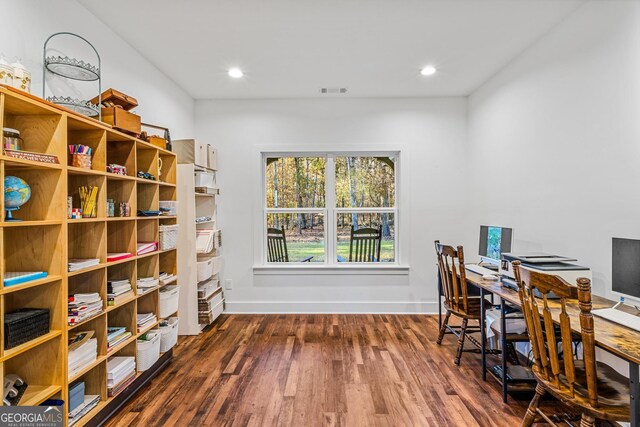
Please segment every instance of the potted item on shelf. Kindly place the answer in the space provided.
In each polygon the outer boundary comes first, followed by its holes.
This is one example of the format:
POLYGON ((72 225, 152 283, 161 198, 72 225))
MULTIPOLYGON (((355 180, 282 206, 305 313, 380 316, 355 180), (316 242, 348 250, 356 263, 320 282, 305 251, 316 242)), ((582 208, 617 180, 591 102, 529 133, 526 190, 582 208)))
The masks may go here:
POLYGON ((31 196, 31 187, 22 179, 15 176, 6 176, 4 180, 4 203, 7 213, 5 221, 21 221, 21 220, 13 217, 12 212, 19 209, 23 205, 28 202, 31 196))
POLYGON ((92 165, 92 148, 88 146, 80 144, 76 144, 74 145, 70 145, 69 148, 71 156, 71 166, 80 168, 91 169, 92 165))
POLYGON ((111 125, 116 129, 129 134, 140 135, 141 131, 141 117, 129 111, 138 106, 138 103, 136 99, 114 89, 109 89, 97 97, 93 98, 90 102, 101 108, 102 116, 101 120, 106 123, 111 125))

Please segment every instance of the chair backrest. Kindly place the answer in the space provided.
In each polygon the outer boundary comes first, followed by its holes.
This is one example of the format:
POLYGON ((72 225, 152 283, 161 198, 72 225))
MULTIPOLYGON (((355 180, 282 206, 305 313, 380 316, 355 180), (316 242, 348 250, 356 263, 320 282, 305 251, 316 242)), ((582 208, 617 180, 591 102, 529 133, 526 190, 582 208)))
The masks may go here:
POLYGON ((558 276, 533 271, 523 267, 516 261, 513 265, 533 354, 537 373, 550 384, 559 391, 567 390, 575 396, 575 387, 586 388, 591 406, 595 408, 598 404, 597 375, 595 353, 594 321, 592 313, 591 282, 586 278, 577 278, 577 285, 571 285, 558 276), (568 299, 579 299, 581 333, 586 385, 577 381, 572 341, 571 323, 566 308, 568 299), (559 315, 554 319, 548 302, 551 291, 558 297, 560 306, 559 315), (561 349, 558 345, 554 320, 560 326, 561 349), (535 289, 541 294, 541 298, 535 298, 535 289), (543 305, 540 311, 540 301, 543 305))
POLYGON ((382 226, 375 228, 362 228, 355 230, 353 224, 351 227, 350 241, 349 262, 379 262, 380 260, 382 230, 382 226))
POLYGON ((289 262, 289 258, 288 254, 285 233, 284 226, 282 230, 274 228, 267 228, 267 246, 268 262, 289 262))
POLYGON ((438 265, 446 307, 451 310, 461 313, 468 313, 468 297, 466 279, 466 275, 464 265, 464 254, 462 245, 456 248, 442 244, 436 239, 435 246, 438 261, 438 265))

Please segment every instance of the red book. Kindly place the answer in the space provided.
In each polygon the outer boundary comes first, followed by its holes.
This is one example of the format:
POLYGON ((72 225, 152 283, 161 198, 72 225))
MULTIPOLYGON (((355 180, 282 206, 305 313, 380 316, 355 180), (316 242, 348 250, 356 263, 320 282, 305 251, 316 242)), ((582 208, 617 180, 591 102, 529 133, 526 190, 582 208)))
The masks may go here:
POLYGON ((111 262, 129 258, 133 256, 132 254, 127 252, 128 253, 111 253, 107 254, 107 262, 111 262))

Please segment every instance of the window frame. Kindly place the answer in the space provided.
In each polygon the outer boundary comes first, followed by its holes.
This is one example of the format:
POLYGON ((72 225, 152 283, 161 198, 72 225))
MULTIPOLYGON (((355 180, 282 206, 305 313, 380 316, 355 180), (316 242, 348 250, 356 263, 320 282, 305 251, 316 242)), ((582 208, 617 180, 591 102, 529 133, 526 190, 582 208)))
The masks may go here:
POLYGON ((349 150, 347 151, 308 151, 261 152, 261 172, 262 226, 261 233, 262 237, 261 262, 262 267, 277 267, 316 268, 321 266, 335 268, 353 268, 354 266, 379 268, 400 267, 400 232, 400 225, 399 206, 401 154, 400 150, 386 151, 369 151, 349 150), (336 206, 335 175, 335 157, 395 157, 394 180, 394 194, 393 207, 382 207, 378 208, 364 207, 350 207, 340 208, 336 206), (267 159, 276 157, 322 157, 326 159, 325 170, 325 208, 268 208, 267 203, 267 159), (337 255, 338 236, 336 226, 339 213, 389 213, 394 215, 394 262, 376 262, 360 263, 338 262, 337 255), (307 263, 303 262, 267 262, 267 215, 285 212, 289 214, 304 213, 320 214, 324 215, 324 262, 307 263))

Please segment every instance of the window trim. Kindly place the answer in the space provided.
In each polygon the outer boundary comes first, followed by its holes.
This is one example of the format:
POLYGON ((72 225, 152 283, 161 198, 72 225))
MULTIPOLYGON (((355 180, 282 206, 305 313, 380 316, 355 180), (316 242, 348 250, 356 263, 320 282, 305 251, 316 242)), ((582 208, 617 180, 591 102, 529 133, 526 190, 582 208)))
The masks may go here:
POLYGON ((409 267, 401 265, 400 236, 400 188, 401 150, 383 150, 377 151, 347 150, 341 151, 329 150, 325 151, 260 151, 261 215, 261 235, 260 264, 253 267, 254 273, 263 274, 268 271, 274 271, 285 272, 297 269, 313 270, 327 274, 343 270, 352 270, 356 272, 362 272, 378 270, 384 270, 401 274, 408 274, 409 267), (325 178, 325 208, 271 208, 267 207, 266 159, 275 157, 326 157, 325 178), (350 207, 342 208, 336 207, 335 194, 335 157, 395 157, 394 182, 395 187, 393 207, 372 208, 368 207, 350 207), (338 237, 336 227, 338 213, 390 213, 394 215, 395 234, 394 247, 394 262, 376 263, 353 263, 337 261, 337 241, 338 237), (324 215, 325 223, 324 231, 325 235, 325 243, 324 248, 325 258, 323 263, 284 262, 278 263, 267 261, 267 215, 273 213, 315 213, 324 215))

